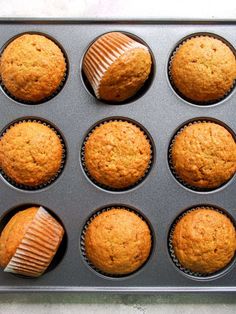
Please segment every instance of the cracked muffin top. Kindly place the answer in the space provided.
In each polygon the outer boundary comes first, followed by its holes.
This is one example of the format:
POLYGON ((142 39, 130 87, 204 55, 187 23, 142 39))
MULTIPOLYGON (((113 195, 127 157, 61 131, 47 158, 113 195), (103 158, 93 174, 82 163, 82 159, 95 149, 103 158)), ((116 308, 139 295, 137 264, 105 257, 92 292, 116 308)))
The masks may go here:
POLYGON ((91 263, 99 270, 108 274, 119 275, 123 275, 131 273, 139 268, 146 261, 149 256, 151 248, 151 235, 150 230, 146 222, 141 219, 138 215, 123 208, 114 208, 101 213, 90 222, 86 230, 85 237, 85 246, 86 256, 91 263))
POLYGON ((199 36, 197 37, 192 37, 178 47, 172 58, 170 65, 170 75, 174 85, 179 92, 188 99, 198 102, 211 102, 219 100, 223 97, 226 96, 233 86, 236 76, 236 59, 234 54, 228 46, 220 40, 209 36, 199 36))
POLYGON ((193 187, 205 189, 212 189, 220 186, 229 180, 236 173, 236 144, 234 139, 230 132, 227 129, 220 125, 212 122, 200 122, 195 124, 189 125, 182 129, 174 139, 171 151, 171 156, 172 166, 177 176, 178 177, 187 184, 193 187))
POLYGON ((149 141, 144 133, 135 125, 129 122, 123 121, 111 121, 100 125, 93 130, 85 144, 85 165, 91 177, 97 182, 108 187, 118 189, 126 188, 133 185, 143 177, 148 169, 151 158, 151 147, 149 141))
POLYGON ((173 235, 173 247, 177 258, 182 266, 194 272, 198 272, 204 274, 209 274, 217 271, 225 267, 231 260, 235 254, 236 246, 236 238, 235 227, 228 217, 212 209, 207 208, 197 208, 183 216, 177 224, 176 224, 173 235))
POLYGON ((39 122, 23 122, 12 125, 0 139, 0 166, 3 172, 13 181, 18 184, 22 184, 28 186, 36 186, 48 183, 58 172, 61 166, 63 153, 63 148, 60 139, 56 133, 49 127, 39 122))
POLYGON ((36 34, 24 34, 11 41, 3 51, 0 61, 0 74, 3 86, 5 87, 10 94, 19 100, 33 102, 38 102, 43 100, 50 96, 57 91, 65 75, 66 69, 66 64, 64 56, 60 48, 51 40, 44 36, 36 34))

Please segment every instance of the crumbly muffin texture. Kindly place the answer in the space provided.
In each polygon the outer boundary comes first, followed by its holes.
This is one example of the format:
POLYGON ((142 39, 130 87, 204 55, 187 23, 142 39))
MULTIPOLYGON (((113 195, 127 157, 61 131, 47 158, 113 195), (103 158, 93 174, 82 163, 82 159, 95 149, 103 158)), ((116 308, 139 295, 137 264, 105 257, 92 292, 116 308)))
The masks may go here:
POLYGON ((66 69, 66 64, 64 56, 60 48, 51 40, 42 35, 34 34, 25 34, 18 37, 11 42, 9 44, 4 50, 0 59, 0 74, 3 86, 8 90, 10 94, 20 100, 32 102, 37 102, 45 99, 53 94, 59 87, 65 75, 66 69))
POLYGON ((4 229, 1 234, 0 239, 0 267, 5 268, 14 254, 15 254, 16 250, 19 246, 24 236, 26 231, 34 218, 38 210, 39 209, 35 207, 33 207, 23 211, 20 211, 13 216, 4 229))
POLYGON ((214 210, 207 208, 197 208, 182 217, 175 227, 173 235, 173 246, 175 254, 178 260, 183 267, 192 271, 193 272, 197 272, 203 274, 209 274, 217 271, 225 267, 232 259, 235 253, 236 247, 236 238, 235 227, 228 217, 214 210))
POLYGON ((105 273, 113 275, 124 275, 132 272, 138 269, 146 261, 149 256, 151 248, 151 235, 148 225, 139 217, 135 213, 130 212, 123 208, 112 208, 110 211, 103 212, 94 218, 88 226, 85 236, 85 244, 86 256, 88 259, 96 268, 105 273))
POLYGON ((63 149, 60 139, 56 133, 49 127, 39 122, 22 122, 14 125, 9 128, 0 140, 0 166, 2 170, 10 179, 16 183, 34 187, 39 185, 48 183, 59 171, 62 163, 63 149))
POLYGON ((90 135, 85 144, 85 165, 91 177, 99 183, 111 188, 120 189, 128 187, 134 184, 144 176, 149 166, 151 158, 151 147, 149 142, 144 133, 136 126, 131 123, 124 121, 110 121, 95 128, 90 135))
POLYGON ((210 189, 218 187, 228 181, 236 172, 236 143, 231 133, 222 126, 218 124, 210 122, 200 122, 184 127, 174 139, 171 151, 171 156, 172 166, 177 176, 178 177, 187 184, 193 187, 205 189, 210 189))
POLYGON ((210 102, 219 100, 229 92, 233 85, 236 78, 236 59, 234 54, 228 46, 220 40, 209 36, 200 36, 196 37, 192 37, 178 47, 171 61, 170 68, 171 79, 174 85, 180 93, 190 100, 198 102, 210 102))

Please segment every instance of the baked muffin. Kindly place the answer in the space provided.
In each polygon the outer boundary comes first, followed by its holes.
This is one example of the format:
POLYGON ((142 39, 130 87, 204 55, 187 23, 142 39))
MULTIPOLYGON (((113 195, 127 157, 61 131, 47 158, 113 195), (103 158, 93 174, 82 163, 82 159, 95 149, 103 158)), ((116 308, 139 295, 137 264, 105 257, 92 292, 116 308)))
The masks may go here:
POLYGON ((202 274, 209 274, 218 271, 226 266, 232 259, 235 253, 236 247, 236 238, 235 227, 229 218, 215 210, 202 207, 204 208, 197 208, 194 210, 189 212, 184 216, 177 223, 174 229, 173 236, 173 246, 175 254, 179 262, 185 269, 202 274))
POLYGON ((185 127, 177 134, 172 143, 171 156, 171 163, 175 174, 186 184, 196 188, 205 189, 213 189, 219 187, 230 179, 236 173, 236 144, 234 139, 230 132, 227 129, 220 125, 212 122, 199 122, 185 127))
POLYGON ((49 97, 58 90, 65 76, 66 70, 66 64, 64 56, 60 48, 51 40, 44 36, 36 34, 24 34, 11 41, 4 50, 0 59, 0 74, 3 85, 8 92, 17 99, 21 101, 32 102, 38 102, 44 100, 49 97))
POLYGON ((20 211, 12 217, 3 230, 0 237, 0 265, 4 270, 5 272, 9 272, 34 277, 38 277, 46 270, 53 258, 62 240, 64 232, 63 228, 43 207, 32 207, 21 211, 20 211))
POLYGON ((200 36, 196 37, 192 37, 181 44, 174 53, 170 65, 170 72, 171 80, 175 88, 185 97, 191 101, 196 102, 209 103, 222 99, 232 89, 236 76, 236 59, 234 54, 228 46, 220 40, 209 36, 200 36))
POLYGON ((151 70, 152 61, 151 56, 147 47, 137 42, 131 38, 119 32, 111 32, 99 37, 90 47, 86 53, 83 62, 83 70, 92 87, 97 98, 102 99, 106 101, 119 102, 126 100, 136 94, 148 78, 151 70))
POLYGON ((144 133, 135 125, 129 122, 123 121, 110 121, 100 125, 92 131, 85 143, 85 148, 84 155, 86 170, 91 178, 100 184, 110 188, 119 189, 126 188, 133 185, 143 178, 149 167, 151 159, 151 147, 149 141, 144 133))
POLYGON ((0 167, 4 174, 14 182, 14 183, 31 187, 36 187, 43 184, 46 184, 56 176, 60 170, 63 160, 63 146, 59 137, 53 129, 39 122, 27 122, 26 121, 12 125, 0 139, 0 167))
POLYGON ((92 265, 102 272, 112 275, 125 275, 133 272, 142 266, 148 258, 151 250, 151 237, 150 230, 146 222, 141 219, 138 215, 123 208, 114 208, 101 213, 90 221, 85 233, 85 247, 86 257, 92 265))

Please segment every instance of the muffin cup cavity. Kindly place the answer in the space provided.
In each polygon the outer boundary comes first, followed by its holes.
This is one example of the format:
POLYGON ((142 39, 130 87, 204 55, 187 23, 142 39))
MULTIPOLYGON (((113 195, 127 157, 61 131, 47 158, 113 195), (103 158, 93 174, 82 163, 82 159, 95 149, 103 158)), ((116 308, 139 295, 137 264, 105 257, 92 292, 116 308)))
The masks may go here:
POLYGON ((174 248, 173 245, 173 238, 174 230, 178 222, 185 216, 189 213, 198 209, 201 209, 214 210, 221 214, 225 215, 228 219, 229 218, 233 225, 236 226, 235 222, 231 216, 224 210, 215 206, 207 205, 198 205, 200 206, 195 206, 188 209, 184 211, 175 219, 170 228, 168 235, 168 250, 170 257, 177 268, 186 275, 192 278, 192 279, 203 280, 209 280, 218 278, 218 277, 223 275, 228 272, 235 263, 236 253, 235 254, 231 261, 223 268, 215 272, 211 273, 206 273, 194 272, 182 266, 175 254, 174 248))
POLYGON ((138 211, 136 209, 129 207, 125 205, 111 205, 97 210, 95 213, 90 216, 83 227, 80 238, 80 245, 81 253, 86 264, 95 271, 99 274, 100 274, 106 277, 118 279, 121 278, 125 278, 137 273, 138 272, 147 264, 151 257, 154 245, 154 242, 153 231, 149 221, 138 211), (95 267, 89 260, 86 255, 85 242, 85 237, 86 231, 89 225, 93 220, 95 218, 101 214, 102 213, 114 209, 114 208, 119 209, 125 210, 131 212, 135 214, 146 223, 150 231, 151 239, 151 247, 149 255, 146 261, 139 268, 132 272, 127 274, 122 275, 106 273, 95 267))
POLYGON ((88 93, 100 101, 106 104, 110 104, 119 105, 126 104, 132 102, 142 96, 149 88, 152 83, 154 77, 155 69, 155 65, 154 56, 150 48, 144 41, 135 35, 126 32, 112 31, 112 32, 100 35, 89 45, 82 59, 81 66, 81 78, 88 93), (99 90, 100 84, 103 77, 106 72, 113 63, 120 57, 125 53, 134 48, 141 48, 149 52, 152 61, 150 74, 147 79, 139 90, 134 95, 130 97, 125 100, 119 101, 111 101, 105 100, 100 97, 99 90), (115 34, 109 42, 108 38, 101 38, 105 35, 109 35, 110 34, 115 34), (100 39, 100 43, 93 47, 93 46, 99 38, 100 39), (88 55, 87 53, 90 49, 90 54, 88 55), (97 53, 99 49, 99 54, 97 53))
POLYGON ((50 216, 44 208, 40 207, 32 222, 26 232, 22 240, 15 253, 12 257, 8 264, 5 268, 4 271, 28 276, 37 277, 41 275, 45 270, 48 266, 51 260, 47 260, 54 254, 52 247, 48 244, 46 248, 43 244, 43 240, 44 234, 41 232, 45 227, 50 229, 51 227, 59 233, 57 229, 56 224, 50 220, 50 216), (38 242, 42 242, 40 248, 37 248, 38 242))
POLYGON ((115 192, 124 192, 130 190, 134 188, 140 184, 146 179, 152 168, 154 161, 154 143, 150 135, 145 129, 145 128, 138 123, 136 121, 121 117, 116 117, 118 118, 109 118, 105 120, 99 122, 94 125, 88 132, 83 141, 81 149, 81 163, 85 174, 89 180, 97 186, 105 190, 115 192), (125 188, 115 188, 108 186, 102 184, 96 181, 90 174, 86 166, 85 159, 85 146, 87 141, 94 130, 100 126, 110 122, 114 122, 114 121, 118 122, 120 121, 124 121, 132 124, 140 129, 145 136, 149 143, 150 144, 151 154, 149 163, 144 175, 135 183, 125 188))
POLYGON ((0 173, 5 180, 13 186, 19 189, 30 191, 38 190, 44 188, 45 188, 55 182, 56 180, 61 174, 64 168, 66 161, 66 157, 67 153, 66 146, 64 139, 61 134, 59 130, 58 130, 52 125, 49 122, 42 119, 34 118, 26 118, 24 119, 20 119, 10 124, 2 131, 1 136, 2 138, 10 128, 13 127, 18 124, 28 122, 35 122, 41 124, 42 124, 48 127, 53 131, 54 131, 60 140, 62 147, 62 158, 60 168, 56 174, 47 182, 36 186, 31 186, 17 183, 12 179, 0 168, 0 173))
POLYGON ((172 150, 176 137, 185 129, 189 126, 200 123, 214 123, 220 125, 230 132, 235 141, 236 141, 236 136, 234 133, 227 125, 220 121, 212 118, 197 118, 186 122, 176 131, 170 142, 168 150, 168 161, 169 167, 173 175, 178 182, 185 187, 191 190, 198 192, 209 192, 217 190, 225 186, 230 182, 232 181, 235 176, 235 174, 227 181, 220 185, 220 186, 213 188, 202 188, 194 186, 191 185, 187 183, 177 174, 173 165, 172 158, 172 150))
POLYGON ((32 204, 25 204, 16 207, 7 212, 1 219, 0 224, 0 231, 2 231, 13 216, 20 211, 25 210, 31 207, 37 207, 38 209, 36 214, 25 233, 15 253, 11 258, 7 265, 3 270, 5 272, 11 273, 16 276, 22 278, 27 278, 31 279, 45 274, 57 267, 63 258, 67 249, 67 234, 64 225, 55 213, 43 206, 32 204))
POLYGON ((209 37, 220 40, 222 42, 227 45, 230 50, 232 51, 236 58, 236 52, 233 46, 226 40, 222 37, 218 35, 211 33, 204 32, 202 33, 198 33, 192 34, 183 38, 182 40, 178 42, 176 46, 171 53, 168 62, 168 70, 167 68, 168 78, 171 86, 175 93, 181 98, 189 103, 193 105, 204 106, 208 106, 215 105, 221 102, 231 95, 236 85, 236 81, 235 79, 231 87, 225 95, 220 98, 214 100, 208 101, 197 101, 189 98, 182 94, 175 85, 175 84, 172 77, 171 70, 172 62, 175 55, 179 48, 189 40, 193 38, 205 37, 209 37))
POLYGON ((50 40, 55 44, 56 44, 61 51, 63 55, 66 67, 63 77, 57 89, 50 95, 38 101, 31 101, 25 100, 18 98, 11 93, 5 86, 0 75, 0 86, 2 90, 8 97, 17 102, 21 104, 28 105, 36 105, 44 103, 50 100, 59 94, 60 92, 63 88, 67 80, 69 71, 69 64, 68 57, 64 49, 60 43, 57 40, 46 34, 38 32, 27 32, 25 33, 21 33, 15 36, 6 42, 4 46, 1 49, 0 55, 2 55, 7 46, 16 39, 21 36, 24 35, 30 34, 43 36, 50 40))

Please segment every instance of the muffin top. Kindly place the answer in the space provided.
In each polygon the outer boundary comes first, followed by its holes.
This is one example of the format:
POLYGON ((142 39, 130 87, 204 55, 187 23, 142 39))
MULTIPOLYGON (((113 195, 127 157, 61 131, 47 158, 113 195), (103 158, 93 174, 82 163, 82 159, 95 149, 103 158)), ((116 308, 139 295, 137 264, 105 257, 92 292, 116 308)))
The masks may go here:
POLYGON ((187 269, 204 274, 209 274, 217 271, 225 267, 231 260, 235 254, 236 246, 236 235, 234 226, 228 217, 214 210, 207 208, 198 208, 184 215, 176 225, 173 234, 173 246, 175 254, 181 265, 187 269))
POLYGON ((99 183, 111 188, 120 189, 128 187, 134 184, 142 178, 147 170, 151 159, 151 147, 149 142, 144 133, 136 126, 129 122, 123 121, 110 121, 95 128, 89 136, 85 144, 85 165, 91 177, 99 183))
POLYGON ((38 210, 36 207, 32 207, 25 210, 20 211, 13 216, 5 227, 1 234, 0 239, 0 267, 5 268, 15 253, 21 242, 29 226, 33 220, 38 210))
POLYGON ((65 75, 66 67, 65 57, 59 47, 51 40, 42 35, 30 34, 24 34, 11 41, 3 51, 0 61, 0 73, 2 82, 4 86, 10 94, 20 100, 34 102, 40 101, 52 95, 59 87, 65 75))
POLYGON ((152 59, 147 47, 139 43, 127 36, 119 32, 111 32, 102 36, 93 43, 86 53, 83 64, 83 69, 93 88, 97 97, 107 101, 121 102, 133 96, 140 89, 147 79, 151 71, 152 59))
POLYGON ((86 256, 91 263, 99 270, 106 273, 116 275, 124 275, 132 272, 136 270, 146 261, 149 256, 151 248, 151 234, 148 226, 138 215, 123 208, 112 208, 111 210, 103 212, 94 218, 89 224, 85 234, 85 244, 86 256))
POLYGON ((201 102, 210 102, 218 100, 225 96, 229 92, 233 85, 236 78, 236 59, 234 54, 228 46, 220 40, 209 36, 199 36, 197 37, 192 37, 180 45, 173 56, 170 67, 171 78, 174 85, 181 94, 192 101, 201 102))
POLYGON ((0 141, 0 167, 5 174, 16 183, 34 187, 43 184, 47 183, 59 172, 62 163, 63 149, 60 139, 56 133, 49 127, 38 122, 22 122, 11 126, 1 138, 0 141))
POLYGON ((208 123, 200 122, 195 124, 189 125, 179 132, 174 139, 171 152, 172 154, 171 158, 174 171, 181 180, 193 187, 205 189, 210 189, 218 187, 228 181, 236 172, 236 144, 230 132, 219 124, 208 122, 208 123))

